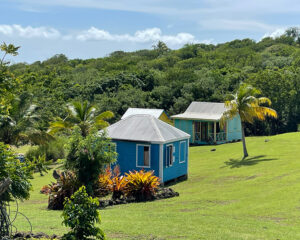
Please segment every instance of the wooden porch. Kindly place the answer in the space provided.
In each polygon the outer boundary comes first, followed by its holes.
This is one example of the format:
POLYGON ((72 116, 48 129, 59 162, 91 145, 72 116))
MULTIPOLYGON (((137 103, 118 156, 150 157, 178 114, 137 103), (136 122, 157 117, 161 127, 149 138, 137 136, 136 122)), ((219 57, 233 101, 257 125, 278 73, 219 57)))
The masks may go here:
POLYGON ((223 143, 227 141, 227 136, 226 125, 222 128, 221 129, 220 123, 216 121, 214 122, 194 121, 193 124, 193 142, 197 144, 214 144, 223 143))

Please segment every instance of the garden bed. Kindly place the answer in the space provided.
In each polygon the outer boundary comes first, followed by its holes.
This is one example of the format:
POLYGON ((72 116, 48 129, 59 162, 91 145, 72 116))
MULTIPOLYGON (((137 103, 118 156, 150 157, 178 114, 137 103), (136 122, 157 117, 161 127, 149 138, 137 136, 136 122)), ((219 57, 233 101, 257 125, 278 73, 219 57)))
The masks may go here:
MULTIPOLYGON (((124 198, 113 200, 112 199, 108 200, 100 200, 99 202, 99 206, 100 208, 104 208, 110 206, 124 204, 132 203, 137 202, 146 202, 144 201, 139 201, 136 199, 132 197, 124 197, 124 198)), ((159 188, 153 198, 147 201, 152 201, 157 200, 170 198, 174 197, 179 196, 179 193, 170 188, 159 188)))
POLYGON ((5 237, 1 240, 11 240, 16 239, 16 240, 33 239, 52 239, 52 240, 56 239, 60 239, 61 238, 56 235, 55 234, 50 236, 46 234, 41 232, 37 233, 23 232, 18 232, 12 235, 14 236, 6 238, 5 237))

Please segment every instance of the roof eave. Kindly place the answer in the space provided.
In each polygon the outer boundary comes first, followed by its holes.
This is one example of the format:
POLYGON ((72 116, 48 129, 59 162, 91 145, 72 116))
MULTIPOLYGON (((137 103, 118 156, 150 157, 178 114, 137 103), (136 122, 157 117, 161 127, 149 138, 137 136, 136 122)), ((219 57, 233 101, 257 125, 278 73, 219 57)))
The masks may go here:
POLYGON ((166 141, 167 140, 161 141, 157 141, 141 140, 125 139, 115 138, 111 138, 112 140, 121 141, 138 142, 145 142, 153 144, 164 144, 177 141, 181 141, 187 139, 188 139, 192 136, 189 135, 184 137, 171 139, 166 141))
POLYGON ((199 118, 185 117, 172 117, 174 116, 170 117, 173 119, 177 119, 190 120, 198 120, 213 121, 219 121, 222 119, 220 118, 211 119, 205 118, 199 118))

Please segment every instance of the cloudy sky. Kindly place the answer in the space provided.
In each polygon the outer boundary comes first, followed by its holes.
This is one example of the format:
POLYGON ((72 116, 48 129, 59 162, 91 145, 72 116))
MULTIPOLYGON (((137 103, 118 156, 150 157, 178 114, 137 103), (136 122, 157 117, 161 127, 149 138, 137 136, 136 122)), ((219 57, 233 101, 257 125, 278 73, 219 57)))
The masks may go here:
POLYGON ((175 49, 180 47, 187 43, 195 43, 199 42, 216 44, 236 39, 249 38, 259 41, 263 36, 276 36, 282 34, 287 27, 299 26, 300 20, 300 1, 295 0, 172 0, 0 0, 0 42, 12 43, 21 47, 18 56, 13 58, 13 62, 32 62, 49 58, 55 54, 63 53, 69 58, 92 58, 103 57, 116 50, 131 51, 145 48, 149 49, 159 40, 164 41, 170 48, 175 49))

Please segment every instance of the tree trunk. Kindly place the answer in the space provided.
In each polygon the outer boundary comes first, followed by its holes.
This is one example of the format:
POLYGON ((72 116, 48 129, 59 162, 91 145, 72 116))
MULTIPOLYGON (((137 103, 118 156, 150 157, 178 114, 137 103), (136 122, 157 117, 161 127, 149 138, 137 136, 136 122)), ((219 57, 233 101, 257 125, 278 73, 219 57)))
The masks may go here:
POLYGON ((248 155, 248 154, 246 146, 245 133, 245 127, 243 121, 242 124, 242 135, 243 149, 244 155, 243 159, 244 159, 249 156, 248 155))

